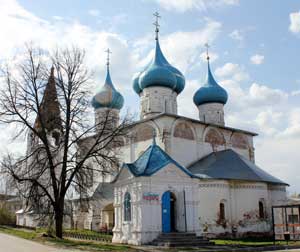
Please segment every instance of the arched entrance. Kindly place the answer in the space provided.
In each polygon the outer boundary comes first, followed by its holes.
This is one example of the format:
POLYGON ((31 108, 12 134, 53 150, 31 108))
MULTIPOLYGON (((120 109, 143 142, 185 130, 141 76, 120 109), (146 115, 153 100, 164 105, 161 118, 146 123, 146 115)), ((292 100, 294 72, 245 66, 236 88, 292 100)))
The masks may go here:
POLYGON ((171 232, 176 231, 175 225, 176 227, 176 199, 175 195, 171 192, 170 191, 166 191, 162 196, 162 231, 163 233, 167 233, 171 232))
POLYGON ((110 204, 109 204, 102 209, 102 214, 101 229, 112 230, 114 226, 114 210, 113 203, 112 203, 110 204))

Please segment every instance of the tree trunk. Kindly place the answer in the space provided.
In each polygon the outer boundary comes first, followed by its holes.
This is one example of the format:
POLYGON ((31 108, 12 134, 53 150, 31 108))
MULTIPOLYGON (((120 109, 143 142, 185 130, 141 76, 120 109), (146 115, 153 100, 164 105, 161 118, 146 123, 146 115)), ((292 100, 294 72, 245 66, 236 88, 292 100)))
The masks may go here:
POLYGON ((62 240, 63 236, 63 221, 64 211, 63 213, 64 207, 64 202, 62 201, 57 209, 55 209, 55 224, 56 230, 55 228, 56 233, 56 237, 61 238, 62 240))
POLYGON ((55 214, 55 220, 56 230, 55 228, 56 232, 56 236, 59 238, 64 238, 62 237, 63 229, 63 213, 64 212, 60 211, 56 213, 55 214))

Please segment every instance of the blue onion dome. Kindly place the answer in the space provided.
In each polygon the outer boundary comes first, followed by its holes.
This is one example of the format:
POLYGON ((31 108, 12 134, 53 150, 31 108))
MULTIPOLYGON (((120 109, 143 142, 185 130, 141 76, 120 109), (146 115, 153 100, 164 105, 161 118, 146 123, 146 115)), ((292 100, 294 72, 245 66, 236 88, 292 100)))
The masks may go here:
POLYGON ((124 103, 124 99, 122 95, 116 90, 112 82, 110 75, 109 67, 107 67, 107 73, 105 82, 101 89, 95 95, 92 100, 92 105, 95 109, 102 108, 109 108, 116 109, 120 110, 123 107, 124 103))
POLYGON ((143 91, 142 90, 139 85, 139 79, 141 72, 137 73, 136 73, 133 78, 133 88, 136 93, 139 94, 143 91))
POLYGON ((185 83, 185 79, 182 73, 177 69, 171 65, 169 63, 164 56, 161 50, 158 39, 156 39, 156 43, 155 54, 153 59, 143 71, 135 75, 133 79, 133 88, 136 93, 140 94, 144 88, 156 86, 163 87, 171 88, 172 89, 179 94, 184 89, 185 83))
POLYGON ((226 103, 228 99, 228 95, 225 89, 220 86, 215 80, 211 72, 210 67, 209 60, 209 56, 208 59, 208 68, 207 77, 205 82, 203 86, 198 89, 194 95, 193 99, 196 106, 198 106, 207 103, 219 103, 226 104, 226 103))

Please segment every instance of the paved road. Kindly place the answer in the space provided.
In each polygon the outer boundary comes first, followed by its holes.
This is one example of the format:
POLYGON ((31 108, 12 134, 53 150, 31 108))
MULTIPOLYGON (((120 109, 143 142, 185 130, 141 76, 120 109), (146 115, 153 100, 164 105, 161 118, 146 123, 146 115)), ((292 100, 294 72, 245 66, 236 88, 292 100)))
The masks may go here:
POLYGON ((0 234, 0 252, 74 252, 79 250, 72 250, 58 249, 54 247, 47 246, 39 243, 23 239, 13 236, 1 233, 0 234))
POLYGON ((276 251, 277 252, 300 252, 300 249, 294 249, 290 250, 282 250, 278 251, 280 250, 276 251))
MULTIPOLYGON (((300 249, 293 249, 291 250, 276 250, 276 252, 300 252, 300 249)), ((266 252, 267 252, 267 251, 266 250, 266 252)), ((271 251, 270 250, 270 252, 271 252, 271 251)), ((274 252, 274 251, 273 250, 273 252, 274 252)))

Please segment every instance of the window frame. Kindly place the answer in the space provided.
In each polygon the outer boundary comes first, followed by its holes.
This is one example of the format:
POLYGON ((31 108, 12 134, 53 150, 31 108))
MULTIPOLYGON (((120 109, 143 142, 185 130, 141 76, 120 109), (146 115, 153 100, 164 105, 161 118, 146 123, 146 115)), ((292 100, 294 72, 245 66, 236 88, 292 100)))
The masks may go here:
POLYGON ((259 219, 265 219, 265 211, 264 202, 260 200, 259 203, 259 219))
POLYGON ((220 202, 219 206, 220 216, 219 214, 219 219, 223 221, 226 220, 225 204, 224 202, 220 202))
POLYGON ((131 203, 131 196, 129 192, 126 192, 124 196, 124 200, 123 205, 124 209, 123 213, 124 211, 124 221, 126 222, 130 222, 132 218, 131 203))

